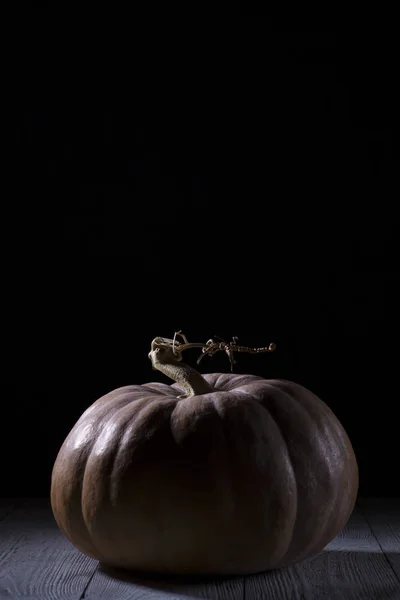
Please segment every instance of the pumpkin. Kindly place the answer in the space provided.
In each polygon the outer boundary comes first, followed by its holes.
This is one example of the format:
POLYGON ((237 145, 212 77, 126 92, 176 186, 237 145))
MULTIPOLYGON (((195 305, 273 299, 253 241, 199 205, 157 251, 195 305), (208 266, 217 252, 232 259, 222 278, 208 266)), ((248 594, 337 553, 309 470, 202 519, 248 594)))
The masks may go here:
POLYGON ((181 355, 159 342, 153 341, 150 357, 154 366, 176 380, 172 385, 157 382, 121 387, 101 397, 84 412, 64 442, 54 464, 51 488, 51 504, 57 524, 68 539, 83 553, 113 567, 171 574, 228 575, 247 574, 285 566, 319 553, 344 526, 354 508, 358 487, 358 468, 352 445, 342 425, 327 405, 313 393, 298 383, 246 374, 216 373, 202 375, 181 361, 181 355))

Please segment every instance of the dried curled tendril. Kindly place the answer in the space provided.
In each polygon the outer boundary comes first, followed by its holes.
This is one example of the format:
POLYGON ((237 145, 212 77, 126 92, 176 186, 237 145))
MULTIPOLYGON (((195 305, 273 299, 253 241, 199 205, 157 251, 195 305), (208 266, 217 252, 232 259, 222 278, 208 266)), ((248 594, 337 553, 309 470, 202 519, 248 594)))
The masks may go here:
POLYGON ((234 356, 234 352, 241 352, 257 354, 267 352, 272 352, 276 349, 276 345, 270 342, 269 346, 256 348, 238 345, 238 337, 233 337, 231 342, 227 342, 217 336, 208 340, 205 344, 201 343, 190 343, 184 334, 180 331, 174 333, 174 336, 172 340, 168 338, 158 338, 164 343, 172 347, 173 353, 176 355, 180 355, 182 351, 191 348, 198 347, 202 349, 202 353, 198 359, 197 362, 198 365, 205 355, 211 356, 220 351, 224 351, 227 355, 230 361, 231 371, 233 371, 233 366, 235 363, 234 356), (181 338, 182 342, 177 341, 178 336, 181 338))

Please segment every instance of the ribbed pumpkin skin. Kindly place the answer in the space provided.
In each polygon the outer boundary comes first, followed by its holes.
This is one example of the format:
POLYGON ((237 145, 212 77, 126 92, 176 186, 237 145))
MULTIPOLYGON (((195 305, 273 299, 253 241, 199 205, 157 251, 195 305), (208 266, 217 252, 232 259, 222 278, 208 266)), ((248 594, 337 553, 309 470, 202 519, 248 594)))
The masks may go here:
POLYGON ((178 401, 180 386, 155 383, 122 387, 98 399, 80 418, 64 442, 54 465, 51 490, 52 509, 59 527, 77 548, 107 565, 152 572, 182 574, 239 574, 252 573, 287 565, 318 553, 343 528, 354 507, 358 488, 358 468, 352 446, 341 424, 325 403, 301 385, 282 380, 267 380, 257 376, 232 374, 208 374, 203 377, 216 388, 215 392, 178 401))

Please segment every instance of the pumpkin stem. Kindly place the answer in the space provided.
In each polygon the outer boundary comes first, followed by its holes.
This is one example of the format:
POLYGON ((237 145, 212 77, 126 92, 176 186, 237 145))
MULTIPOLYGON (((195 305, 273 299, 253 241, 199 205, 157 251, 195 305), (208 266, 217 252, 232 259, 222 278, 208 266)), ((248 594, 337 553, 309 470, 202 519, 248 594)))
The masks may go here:
POLYGON ((210 339, 205 344, 201 343, 189 343, 185 335, 180 331, 175 333, 173 339, 158 337, 153 339, 149 356, 152 362, 153 369, 159 370, 178 383, 184 388, 189 397, 198 394, 208 393, 214 389, 204 380, 200 373, 188 365, 182 362, 182 351, 191 348, 202 348, 202 353, 197 362, 198 364, 205 355, 212 356, 219 351, 224 351, 229 357, 232 373, 235 362, 233 355, 234 352, 245 352, 254 354, 266 352, 273 352, 276 348, 276 344, 270 342, 269 346, 255 348, 237 345, 238 338, 234 337, 232 342, 227 342, 218 337, 218 340, 210 339), (178 335, 182 338, 183 343, 176 341, 178 335))
POLYGON ((182 350, 192 347, 205 347, 205 344, 180 344, 175 347, 175 338, 172 340, 165 338, 157 337, 152 341, 149 355, 153 368, 160 371, 180 385, 186 391, 185 398, 212 392, 214 389, 202 376, 198 371, 187 364, 182 362, 182 350))

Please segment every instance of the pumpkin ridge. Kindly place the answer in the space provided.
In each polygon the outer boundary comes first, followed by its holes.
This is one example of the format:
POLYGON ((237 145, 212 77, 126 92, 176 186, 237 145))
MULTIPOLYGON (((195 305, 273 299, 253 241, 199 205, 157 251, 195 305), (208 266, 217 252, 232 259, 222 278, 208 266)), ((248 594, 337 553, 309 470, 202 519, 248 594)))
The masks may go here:
POLYGON ((214 387, 218 386, 221 378, 226 377, 222 388, 217 389, 217 391, 225 391, 230 392, 243 387, 257 383, 258 379, 260 382, 265 381, 262 377, 252 375, 244 374, 220 373, 214 383, 214 387))
POLYGON ((173 391, 175 388, 175 384, 170 385, 158 382, 152 382, 150 383, 145 383, 140 387, 142 387, 144 391, 148 391, 153 392, 153 393, 162 395, 167 396, 171 394, 171 390, 173 391), (157 388, 151 387, 156 384, 157 384, 161 387, 155 387, 157 388))
MULTIPOLYGON (((292 528, 288 543, 286 549, 285 553, 280 557, 280 562, 284 561, 285 558, 289 551, 293 541, 294 533, 296 525, 298 518, 298 499, 299 493, 298 486, 296 469, 295 469, 292 457, 287 440, 282 428, 279 423, 275 416, 268 408, 264 406, 265 410, 267 410, 270 416, 274 422, 281 435, 287 450, 288 457, 289 463, 291 467, 293 477, 295 493, 295 511, 294 518, 292 524, 292 528)), ((266 386, 269 387, 274 387, 272 386, 266 386)))
MULTIPOLYGON (((92 436, 86 446, 86 450, 79 460, 78 470, 83 474, 79 478, 79 482, 77 492, 79 499, 77 502, 77 509, 80 514, 79 519, 85 530, 90 544, 93 546, 100 556, 102 556, 102 554, 97 546, 93 541, 91 534, 84 517, 83 510, 83 489, 86 470, 89 459, 97 439, 97 436, 92 436)), ((96 409, 102 407, 104 403, 94 406, 98 401, 117 391, 118 390, 114 390, 104 395, 93 404, 82 414, 75 427, 80 423, 84 423, 88 416, 93 413, 96 414, 96 409)), ((109 418, 111 412, 106 410, 102 416, 96 424, 96 434, 109 418)), ((63 445, 58 455, 62 454, 62 453, 71 436, 73 429, 65 440, 63 445)), ((67 537, 72 541, 69 531, 59 525, 67 537)), ((118 411, 120 407, 113 412, 118 411)))
MULTIPOLYGON (((324 525, 320 527, 320 543, 315 545, 311 553, 315 554, 320 551, 325 547, 327 542, 324 540, 333 539, 329 532, 337 533, 338 527, 334 512, 335 507, 338 508, 339 491, 341 490, 340 486, 336 485, 331 486, 332 490, 330 494, 331 502, 330 500, 329 517, 324 518, 324 525)), ((335 416, 325 403, 323 405, 323 412, 329 419, 329 433, 325 436, 329 440, 335 440, 335 444, 336 448, 340 448, 340 453, 342 456, 346 456, 345 448, 339 435, 335 416)), ((327 442, 325 439, 324 446, 326 447, 327 442)), ((342 512, 341 510, 337 510, 338 514, 342 512)), ((342 500, 345 495, 342 492, 342 500)))
MULTIPOLYGON (((327 437, 329 438, 334 431, 334 437, 335 437, 342 452, 341 453, 346 459, 346 466, 349 470, 352 464, 349 463, 353 463, 354 470, 358 481, 358 466, 354 462, 354 450, 348 435, 338 418, 326 402, 322 401, 318 396, 309 390, 307 390, 307 394, 312 397, 315 401, 319 403, 319 409, 326 416, 330 425, 330 429, 327 437)), ((349 503, 349 510, 348 515, 344 523, 346 523, 352 512, 354 507, 358 489, 358 485, 354 494, 354 498, 352 503, 349 503)), ((299 383, 287 382, 292 388, 297 389, 301 392, 305 390, 299 383)), ((338 496, 338 491, 337 493, 336 499, 338 496)))
MULTIPOLYGON (((116 472, 117 472, 118 459, 122 452, 126 450, 126 443, 131 439, 131 435, 137 426, 137 420, 140 420, 142 414, 152 400, 152 396, 144 398, 137 411, 126 415, 126 420, 121 422, 121 428, 117 435, 118 441, 112 453, 110 473, 108 480, 108 492, 107 496, 111 505, 117 500, 113 488, 115 485, 115 481, 117 478, 116 472), (126 435, 129 431, 129 436, 126 435)), ((131 407, 132 403, 127 406, 131 407)), ((156 394, 153 398, 157 398, 156 394)))
MULTIPOLYGON (((299 521, 299 498, 298 475, 298 470, 295 466, 290 445, 287 440, 287 436, 283 435, 288 452, 289 459, 293 470, 296 489, 296 513, 289 545, 285 554, 282 558, 283 562, 290 551, 295 537, 296 527, 299 521)), ((298 406, 311 422, 315 423, 310 414, 297 400, 295 397, 286 390, 282 390, 282 388, 278 388, 272 384, 267 383, 267 387, 271 387, 276 394, 277 388, 286 397, 290 398, 290 400, 295 402, 296 406, 298 406)), ((311 537, 311 539, 303 550, 303 555, 308 556, 310 553, 309 547, 314 545, 314 541, 311 537)), ((277 420, 273 414, 270 409, 267 409, 276 422, 277 420)), ((297 559, 295 560, 303 560, 301 558, 297 559)))
MULTIPOLYGON (((81 507, 83 520, 88 531, 91 539, 93 542, 93 537, 87 521, 88 517, 85 513, 83 500, 85 489, 85 485, 89 476, 87 469, 89 461, 92 458, 95 447, 102 435, 110 417, 110 412, 115 420, 116 415, 126 409, 127 407, 132 408, 133 402, 131 398, 127 403, 122 406, 119 406, 116 410, 112 411, 112 409, 104 414, 101 419, 101 430, 96 437, 94 442, 87 456, 81 484, 81 507)), ((137 410, 139 412, 145 407, 148 401, 148 397, 140 399, 142 400, 142 406, 137 407, 137 402, 134 406, 137 410)), ((133 417, 130 413, 129 418, 133 417)), ((99 554, 103 554, 101 550, 99 554)), ((97 548, 97 545, 92 542, 97 548)))
MULTIPOLYGON (((93 546, 100 557, 102 554, 97 546, 93 542, 91 535, 83 515, 83 506, 82 497, 84 476, 86 471, 87 463, 93 447, 96 441, 96 437, 92 436, 89 440, 86 451, 79 460, 79 465, 77 468, 82 474, 79 478, 77 493, 79 497, 79 501, 77 501, 79 514, 78 518, 85 530, 85 534, 88 539, 89 546, 93 546)), ((62 527, 57 518, 57 522, 68 539, 73 543, 73 535, 71 536, 68 530, 68 527, 62 527)), ((64 449, 64 447, 70 437, 68 435, 63 445, 56 460, 57 460, 64 449)), ((56 505, 59 501, 58 488, 54 497, 56 505)), ((96 554, 91 554, 93 558, 97 558, 96 554)), ((86 410, 84 414, 86 414, 86 410)), ((54 487, 53 492, 54 494, 54 487)))
MULTIPOLYGON (((320 427, 309 411, 290 391, 276 386, 271 385, 276 392, 277 388, 283 395, 289 398, 296 403, 296 404, 307 417, 311 423, 311 429, 314 424, 317 431, 320 431, 320 427)), ((296 560, 301 560, 314 553, 313 548, 317 545, 318 547, 318 537, 320 539, 324 537, 324 533, 329 523, 330 519, 325 519, 325 527, 321 533, 321 529, 316 530, 318 535, 317 540, 312 536, 307 545, 303 547, 302 554, 296 560)), ((286 442, 288 449, 290 460, 293 466, 294 472, 296 475, 295 479, 297 490, 298 488, 297 470, 294 467, 292 453, 290 450, 290 445, 286 442)), ((295 536, 296 526, 298 523, 298 511, 297 509, 296 520, 293 528, 292 543, 295 536)), ((335 494, 334 501, 330 500, 329 515, 332 511, 332 507, 336 501, 337 496, 335 494)), ((301 392, 302 387, 300 385, 295 387, 301 392)), ((289 552, 291 544, 290 544, 287 552, 289 552)), ((297 508, 298 510, 298 503, 297 508)))
MULTIPOLYGON (((296 472, 295 472, 289 451, 287 442, 280 426, 277 421, 271 413, 255 395, 253 387, 251 391, 242 389, 237 393, 245 397, 249 405, 257 405, 262 413, 266 413, 268 419, 273 425, 274 430, 273 435, 276 435, 280 441, 285 456, 286 464, 280 466, 287 472, 289 482, 293 486, 294 498, 286 494, 285 497, 281 495, 282 490, 278 496, 282 511, 285 516, 285 521, 290 519, 290 525, 287 531, 283 537, 287 540, 282 548, 280 548, 280 552, 275 555, 273 560, 268 567, 270 569, 280 565, 290 546, 292 539, 293 529, 296 522, 297 514, 298 498, 296 472), (290 497, 289 506, 287 502, 287 497, 290 497)), ((280 453, 276 455, 282 457, 280 453)), ((276 442, 274 440, 273 448, 276 442)))
MULTIPOLYGON (((311 537, 307 545, 302 544, 303 548, 300 556, 296 557, 296 562, 300 561, 317 552, 315 549, 321 545, 321 540, 325 539, 327 530, 329 530, 329 526, 334 529, 335 522, 332 518, 332 509, 335 505, 339 491, 337 485, 332 485, 332 481, 330 481, 330 487, 331 493, 327 495, 329 499, 328 505, 325 511, 324 526, 315 529, 318 536, 311 537)), ((267 380, 266 385, 272 388, 275 394, 277 391, 286 397, 291 399, 295 404, 309 420, 311 424, 306 428, 309 430, 315 429, 321 433, 326 428, 326 424, 323 424, 323 429, 321 426, 310 412, 308 408, 292 393, 292 389, 287 389, 271 384, 267 380)), ((329 409, 329 411, 323 410, 324 417, 328 417, 329 439, 334 429, 336 435, 336 422, 332 420, 332 414, 335 420, 336 418, 323 401, 312 394, 313 398, 319 400, 323 406, 329 409)), ((294 467, 291 448, 285 437, 285 441, 287 446, 290 459, 294 469, 296 485, 298 489, 298 470, 294 467)), ((293 529, 292 544, 296 537, 296 526, 301 525, 298 518, 298 509, 297 512, 297 518, 293 529)), ((299 384, 295 384, 294 389, 297 389, 300 393, 305 389, 299 384)), ((320 454, 320 445, 319 441, 316 450, 320 454)), ((288 553, 290 553, 292 543, 288 549, 288 553)), ((321 549, 327 544, 323 543, 321 549)), ((322 464, 326 465, 325 459, 322 464)), ((336 442, 336 446, 341 445, 336 442)), ((307 389, 308 395, 311 394, 307 389)), ((321 404, 318 408, 320 411, 321 404)))
MULTIPOLYGON (((137 427, 137 422, 141 417, 141 415, 148 406, 148 398, 146 398, 146 404, 144 404, 134 416, 134 422, 131 418, 125 425, 125 427, 119 438, 114 458, 109 480, 111 486, 113 481, 117 478, 116 473, 116 464, 120 455, 127 452, 127 446, 131 439, 132 435, 137 427)), ((176 399, 173 396, 169 401, 154 395, 154 400, 159 406, 161 411, 171 407, 171 415, 177 403, 176 399)), ((154 411, 154 403, 151 410, 154 411)), ((110 498, 113 496, 110 493, 110 498)))
MULTIPOLYGON (((281 427, 274 416, 258 397, 254 397, 254 391, 248 391, 243 388, 236 388, 229 393, 236 392, 239 394, 248 396, 249 401, 257 404, 268 413, 268 417, 270 418, 280 435, 282 441, 287 451, 287 455, 291 471, 291 479, 293 480, 295 492, 295 513, 292 522, 291 534, 288 537, 288 542, 284 551, 276 560, 276 564, 281 564, 290 548, 292 542, 295 525, 297 521, 298 505, 298 490, 296 473, 290 453, 287 441, 281 427)), ((259 382, 265 384, 265 379, 259 382)), ((273 566, 268 568, 274 568, 273 566)))
POLYGON ((80 510, 81 520, 91 544, 93 545, 97 552, 99 557, 103 556, 102 552, 94 541, 84 515, 83 494, 85 476, 88 462, 94 446, 96 442, 96 438, 93 438, 91 446, 86 455, 82 469, 82 476, 80 479, 80 487, 79 491, 80 499, 80 510))
MULTIPOLYGON (((329 419, 329 423, 334 424, 333 430, 341 450, 341 454, 345 457, 346 462, 346 466, 342 471, 348 471, 353 466, 358 481, 358 466, 354 462, 354 450, 350 440, 346 431, 341 424, 341 423, 332 410, 324 401, 322 404, 322 409, 329 419)), ((340 529, 344 527, 354 508, 355 503, 358 490, 358 484, 355 491, 353 491, 354 496, 352 502, 349 503, 349 510, 346 519, 344 519, 340 529)), ((337 492, 336 499, 339 495, 339 486, 336 486, 337 492)), ((309 393, 318 400, 318 397, 312 392, 309 393)), ((344 502, 346 495, 342 493, 342 501, 344 502)), ((332 431, 328 434, 331 435, 332 431)), ((342 511, 338 511, 340 514, 342 511)))
POLYGON ((222 431, 226 449, 226 455, 227 459, 226 463, 226 467, 229 471, 229 478, 230 486, 229 484, 230 493, 232 497, 232 504, 234 508, 234 513, 238 514, 237 513, 237 507, 235 501, 235 489, 233 473, 233 468, 234 462, 232 459, 233 456, 231 439, 226 432, 226 425, 220 411, 221 410, 220 403, 223 397, 210 394, 210 399, 219 418, 221 431, 222 431))

